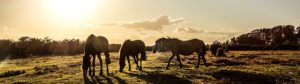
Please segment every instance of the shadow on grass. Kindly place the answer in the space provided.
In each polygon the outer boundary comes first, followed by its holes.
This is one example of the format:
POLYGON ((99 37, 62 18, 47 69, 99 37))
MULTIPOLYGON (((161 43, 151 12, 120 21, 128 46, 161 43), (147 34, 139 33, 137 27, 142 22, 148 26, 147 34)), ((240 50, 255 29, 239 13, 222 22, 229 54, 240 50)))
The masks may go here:
POLYGON ((212 74, 213 77, 219 80, 220 83, 225 83, 225 84, 229 83, 229 84, 233 83, 242 84, 278 84, 276 83, 281 84, 290 84, 295 82, 289 77, 285 76, 273 76, 261 74, 250 73, 239 71, 222 70, 217 72, 216 72, 212 74))
POLYGON ((118 82, 118 84, 127 84, 126 81, 117 76, 114 75, 110 77, 106 76, 102 76, 104 75, 100 76, 90 76, 91 78, 91 80, 87 78, 84 78, 84 80, 85 84, 114 84, 112 80, 112 78, 117 80, 118 82))
POLYGON ((176 75, 164 74, 160 72, 156 71, 154 72, 144 72, 147 74, 141 74, 129 73, 125 72, 123 73, 130 75, 128 76, 133 76, 139 78, 148 82, 148 83, 159 84, 192 84, 192 82, 190 80, 178 77, 176 75))

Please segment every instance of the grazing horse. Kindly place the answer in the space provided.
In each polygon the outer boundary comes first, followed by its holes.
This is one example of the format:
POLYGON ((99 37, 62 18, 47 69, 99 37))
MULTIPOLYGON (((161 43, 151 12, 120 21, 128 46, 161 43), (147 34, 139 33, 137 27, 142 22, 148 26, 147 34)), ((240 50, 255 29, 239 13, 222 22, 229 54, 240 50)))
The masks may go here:
MULTIPOLYGON (((83 60, 83 68, 87 68, 88 66, 89 70, 89 74, 94 76, 95 76, 95 60, 96 54, 100 63, 100 74, 98 75, 103 75, 102 62, 101 53, 103 52, 105 55, 106 61, 107 75, 109 75, 109 71, 108 64, 112 63, 111 62, 109 56, 108 40, 106 38, 102 36, 97 36, 96 38, 96 36, 92 34, 87 38, 85 46, 85 50, 83 60), (92 65, 93 69, 91 69, 90 64, 90 58, 91 58, 90 56, 94 57, 93 58, 92 65), (94 72, 91 74, 92 70, 94 72)), ((83 69, 84 71, 84 75, 86 75, 87 69, 83 69)))
POLYGON ((179 54, 180 55, 185 55, 185 56, 193 54, 195 52, 197 53, 198 57, 198 63, 196 67, 197 69, 199 66, 200 61, 200 57, 201 55, 204 62, 205 66, 207 66, 205 58, 206 50, 205 45, 203 41, 198 39, 193 39, 185 41, 180 40, 176 38, 161 38, 157 40, 156 39, 156 43, 153 49, 153 53, 155 53, 159 50, 163 48, 165 48, 169 49, 172 53, 172 55, 168 61, 168 64, 166 68, 167 70, 170 64, 171 59, 172 60, 174 56, 177 56, 177 60, 178 60, 180 64, 180 68, 182 68, 182 65, 179 54))
POLYGON ((136 63, 137 67, 137 70, 138 68, 141 72, 142 70, 142 61, 146 61, 145 45, 143 41, 139 40, 133 40, 135 41, 127 40, 123 43, 123 44, 120 50, 120 57, 119 62, 120 68, 120 72, 122 72, 126 64, 125 63, 125 58, 127 58, 128 63, 129 67, 129 71, 131 71, 131 67, 129 58, 130 54, 133 58, 135 63, 136 63), (139 60, 138 55, 140 52, 141 54, 140 66, 139 67, 138 62, 139 60))

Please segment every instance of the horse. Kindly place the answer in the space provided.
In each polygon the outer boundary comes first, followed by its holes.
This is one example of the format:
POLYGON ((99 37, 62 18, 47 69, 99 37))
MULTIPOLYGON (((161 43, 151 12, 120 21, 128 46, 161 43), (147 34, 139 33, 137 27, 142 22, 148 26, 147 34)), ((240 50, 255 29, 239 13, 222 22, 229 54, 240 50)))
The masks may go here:
POLYGON ((160 50, 160 49, 165 48, 169 49, 172 53, 172 55, 168 61, 168 64, 166 68, 168 70, 170 63, 174 56, 177 56, 177 62, 178 60, 180 64, 180 68, 184 67, 183 66, 181 62, 179 54, 180 55, 182 55, 187 56, 193 54, 195 52, 197 53, 198 57, 198 62, 196 68, 200 67, 199 66, 200 60, 200 56, 201 56, 204 62, 204 64, 207 68, 206 60, 205 58, 206 50, 205 45, 203 41, 198 39, 193 39, 185 41, 180 40, 176 38, 160 38, 157 40, 156 41, 152 51, 155 53, 160 50))
MULTIPOLYGON (((102 36, 98 36, 96 37, 95 35, 91 34, 87 39, 85 45, 85 49, 83 59, 83 66, 81 67, 89 68, 89 75, 94 76, 95 76, 95 57, 97 56, 100 63, 100 74, 98 75, 103 75, 102 62, 101 53, 104 53, 106 62, 107 75, 109 75, 109 70, 108 66, 111 62, 109 56, 110 58, 109 51, 109 47, 108 49, 109 44, 107 39, 106 38, 102 36), (90 61, 91 56, 90 58, 91 55, 93 59, 92 64, 92 70, 90 66, 90 64, 91 66, 90 61), (93 74, 92 72, 93 70, 93 74)), ((83 69, 84 71, 84 76, 86 76, 87 70, 88 69, 83 69)))
POLYGON ((121 48, 120 49, 120 56, 119 63, 120 67, 119 71, 122 72, 126 64, 125 63, 125 58, 127 58, 129 69, 129 71, 131 71, 131 67, 129 58, 130 54, 133 58, 135 63, 136 63, 137 67, 137 70, 138 68, 141 72, 142 70, 142 61, 146 61, 145 45, 143 41, 139 40, 135 40, 131 41, 132 40, 126 40, 123 44, 121 48), (138 64, 139 59, 138 57, 139 53, 141 54, 140 67, 138 64))

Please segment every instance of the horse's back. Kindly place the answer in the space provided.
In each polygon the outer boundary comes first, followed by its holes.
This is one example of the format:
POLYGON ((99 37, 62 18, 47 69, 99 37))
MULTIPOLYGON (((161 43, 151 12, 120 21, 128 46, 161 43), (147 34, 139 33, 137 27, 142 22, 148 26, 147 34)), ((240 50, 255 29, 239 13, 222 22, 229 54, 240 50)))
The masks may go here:
POLYGON ((192 39, 188 41, 192 44, 192 45, 198 49, 200 48, 204 48, 202 47, 205 46, 204 42, 202 40, 196 39, 192 39))
POLYGON ((139 40, 135 40, 134 42, 137 49, 142 50, 146 49, 145 48, 145 43, 143 41, 139 40))
POLYGON ((130 40, 126 40, 123 44, 121 48, 121 52, 128 51, 129 52, 133 52, 137 53, 145 50, 145 46, 144 42, 140 40, 136 40, 132 41, 130 40))
POLYGON ((105 52, 109 51, 108 48, 108 44, 109 46, 108 41, 105 37, 101 36, 97 36, 97 37, 94 35, 92 34, 87 38, 85 46, 85 50, 91 52, 105 52))
POLYGON ((197 51, 202 50, 203 46, 205 46, 204 42, 202 40, 196 39, 190 39, 192 40, 182 41, 179 46, 180 50, 180 53, 183 55, 189 55, 194 53, 195 52, 199 52, 197 51))

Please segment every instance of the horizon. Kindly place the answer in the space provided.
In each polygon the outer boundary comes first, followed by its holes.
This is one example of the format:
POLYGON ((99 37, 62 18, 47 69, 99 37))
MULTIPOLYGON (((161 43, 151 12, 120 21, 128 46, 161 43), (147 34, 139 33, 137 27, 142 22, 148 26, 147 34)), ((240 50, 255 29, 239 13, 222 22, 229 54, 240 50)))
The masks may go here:
POLYGON ((143 40, 148 45, 153 45, 155 40, 161 37, 166 37, 168 36, 178 38, 184 40, 196 38, 205 41, 206 44, 216 40, 221 41, 229 40, 232 38, 259 28, 271 28, 280 25, 293 25, 296 27, 300 26, 300 10, 299 12, 300 6, 296 4, 300 2, 300 1, 294 0, 285 1, 279 0, 269 0, 265 1, 257 0, 240 1, 236 0, 229 1, 213 0, 200 0, 182 1, 178 0, 152 1, 149 0, 143 1, 102 0, 33 0, 29 1, 25 0, 0 0, 0 39, 11 39, 16 40, 22 36, 26 36, 40 38, 48 37, 55 40, 71 39, 74 38, 83 41, 91 34, 104 36, 108 39, 110 43, 121 44, 126 39, 136 40, 137 39, 143 40))

